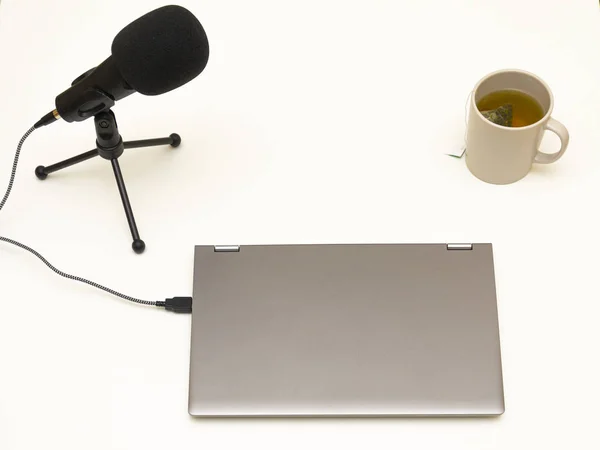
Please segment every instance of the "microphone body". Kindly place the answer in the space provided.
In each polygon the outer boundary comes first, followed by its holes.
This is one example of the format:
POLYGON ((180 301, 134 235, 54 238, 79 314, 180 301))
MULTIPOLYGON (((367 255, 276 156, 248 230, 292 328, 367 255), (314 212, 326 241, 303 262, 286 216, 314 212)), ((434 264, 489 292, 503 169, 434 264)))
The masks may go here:
POLYGON ((208 39, 202 26, 196 17, 186 9, 180 6, 170 5, 151 11, 123 28, 114 39, 111 48, 111 56, 94 69, 89 70, 73 81, 71 87, 56 97, 56 109, 42 118, 35 126, 44 126, 60 118, 68 122, 82 121, 108 110, 118 101, 136 92, 146 95, 159 95, 179 87, 193 79, 203 71, 208 61, 209 51, 208 39))
POLYGON ((73 82, 71 87, 56 97, 56 109, 61 118, 68 122, 82 121, 112 107, 117 101, 137 92, 129 86, 122 77, 116 66, 112 55, 97 67, 88 71, 79 77, 73 82))

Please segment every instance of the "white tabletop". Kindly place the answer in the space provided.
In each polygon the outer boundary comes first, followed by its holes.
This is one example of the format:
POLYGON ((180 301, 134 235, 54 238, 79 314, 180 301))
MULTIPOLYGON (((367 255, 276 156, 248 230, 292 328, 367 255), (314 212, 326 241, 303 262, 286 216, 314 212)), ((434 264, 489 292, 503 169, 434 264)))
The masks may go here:
MULTIPOLYGON (((97 158, 38 182, 32 171, 39 164, 49 164, 94 147, 93 123, 58 123, 35 133, 25 145, 13 195, 0 216, 0 233, 33 246, 60 268, 149 300, 191 293, 194 244, 418 242, 492 242, 494 246, 507 410, 500 419, 286 420, 194 420, 187 415, 190 317, 132 305, 55 275, 30 254, 0 243, 0 448, 123 449, 213 449, 401 448, 418 449, 598 448, 599 348, 600 204, 600 32, 598 4, 593 0, 445 0, 347 1, 206 0, 181 2, 198 16, 210 37, 211 55, 206 71, 189 85, 161 97, 131 96, 114 107, 124 139, 136 139, 180 133, 184 143, 176 150, 160 147, 127 151, 120 161, 147 253, 135 256, 110 164, 97 158), (463 145, 465 99, 477 80, 490 71, 511 66, 540 74, 555 94, 555 118, 565 123, 573 138, 564 158, 552 166, 536 167, 526 179, 509 186, 486 185, 470 175, 463 161, 442 154, 463 145)), ((54 107, 53 100, 75 77, 108 57, 113 36, 128 22, 163 3, 158 1, 2 0, 0 7, 0 183, 5 186, 17 142, 31 124, 54 107)), ((559 144, 551 135, 542 144, 550 152, 559 144)))

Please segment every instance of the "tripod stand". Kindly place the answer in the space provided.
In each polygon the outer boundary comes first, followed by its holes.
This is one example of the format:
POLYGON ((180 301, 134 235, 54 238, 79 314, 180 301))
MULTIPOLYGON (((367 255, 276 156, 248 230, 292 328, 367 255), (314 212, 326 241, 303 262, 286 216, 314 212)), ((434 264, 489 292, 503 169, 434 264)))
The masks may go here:
POLYGON ((96 133, 96 148, 92 150, 49 166, 38 166, 35 170, 36 177, 44 181, 49 174, 98 156, 110 160, 116 180, 133 240, 132 247, 137 254, 142 253, 145 248, 145 243, 140 237, 126 189, 118 160, 123 153, 125 149, 164 145, 168 144, 172 147, 178 147, 181 142, 179 134, 171 134, 170 137, 124 142, 119 133, 115 116, 112 110, 97 113, 94 118, 96 133))

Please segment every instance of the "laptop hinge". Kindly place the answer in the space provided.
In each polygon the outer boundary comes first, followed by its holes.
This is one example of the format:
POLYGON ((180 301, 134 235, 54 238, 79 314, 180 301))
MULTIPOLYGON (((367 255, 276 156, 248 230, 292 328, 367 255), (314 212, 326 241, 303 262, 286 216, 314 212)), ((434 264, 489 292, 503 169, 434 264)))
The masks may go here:
POLYGON ((240 250, 240 246, 238 245, 216 245, 218 246, 214 246, 214 252, 239 252, 240 250))
POLYGON ((473 244, 466 244, 462 243, 464 244, 447 244, 447 250, 472 250, 473 248, 473 244))

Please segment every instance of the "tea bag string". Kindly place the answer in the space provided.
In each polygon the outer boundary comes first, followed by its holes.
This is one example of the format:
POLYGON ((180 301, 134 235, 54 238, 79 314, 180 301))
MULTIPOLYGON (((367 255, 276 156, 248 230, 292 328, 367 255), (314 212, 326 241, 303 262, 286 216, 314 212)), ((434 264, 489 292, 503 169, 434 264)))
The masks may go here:
POLYGON ((467 143, 468 124, 469 106, 470 101, 472 97, 473 92, 471 91, 468 96, 465 105, 465 111, 464 118, 465 124, 464 145, 464 149, 466 149, 467 143))

